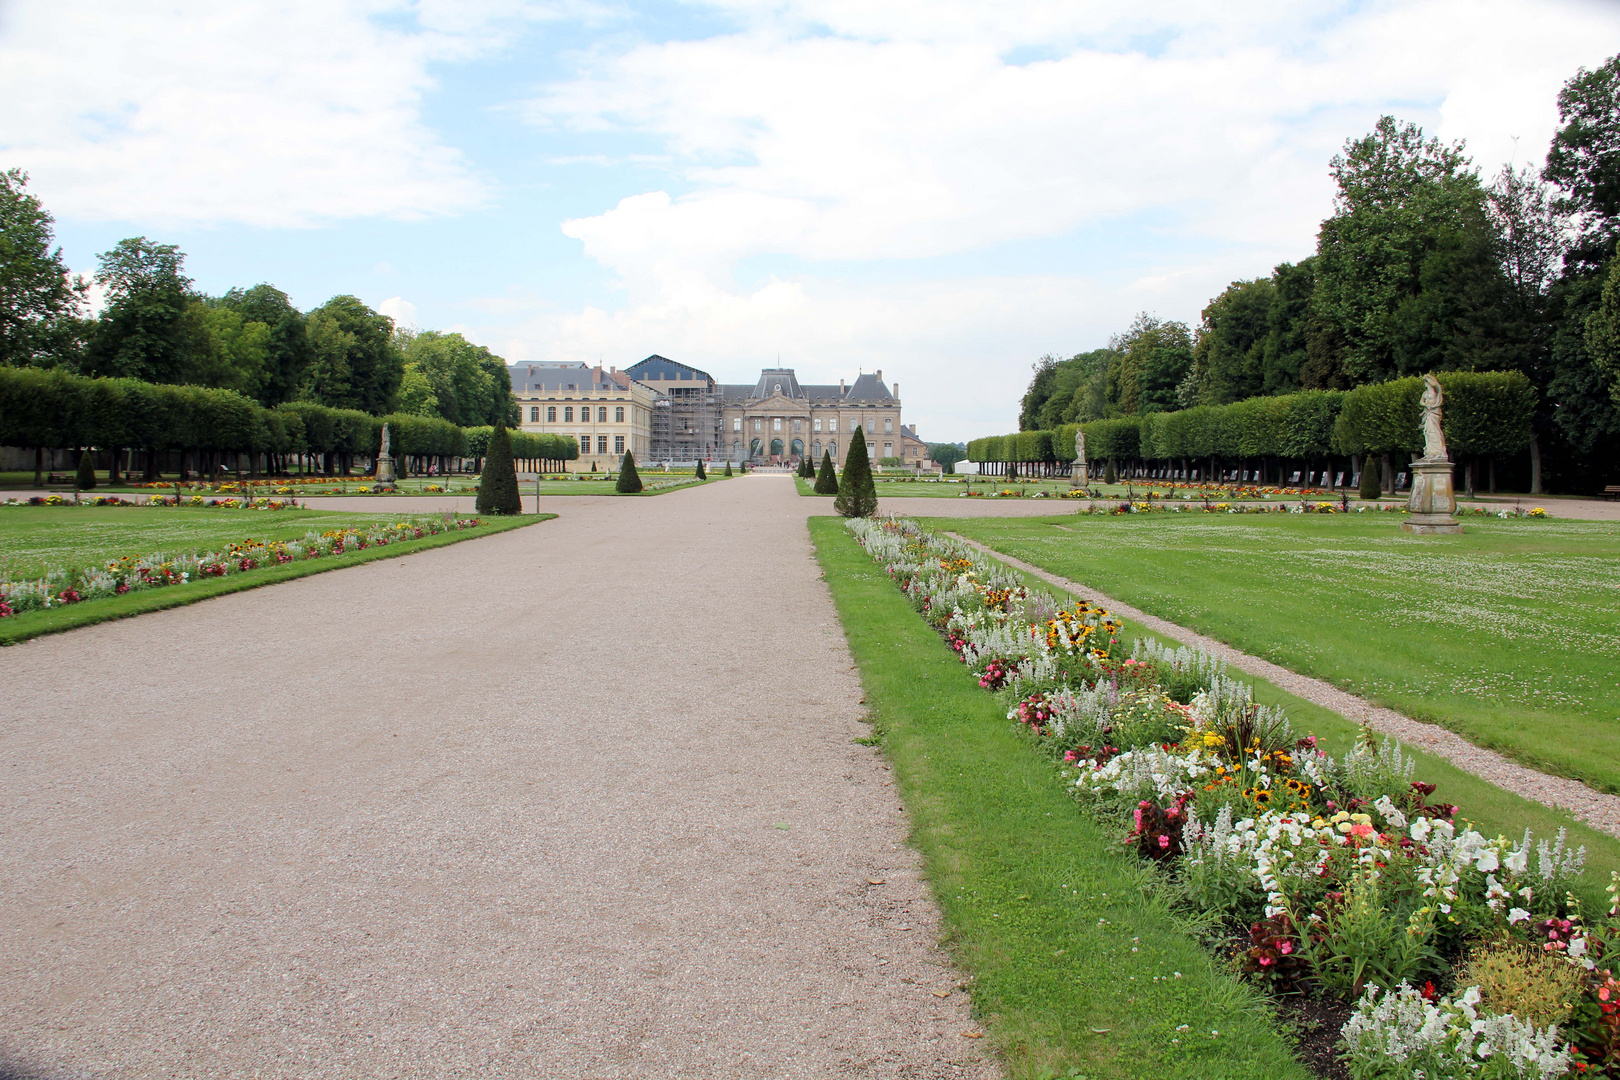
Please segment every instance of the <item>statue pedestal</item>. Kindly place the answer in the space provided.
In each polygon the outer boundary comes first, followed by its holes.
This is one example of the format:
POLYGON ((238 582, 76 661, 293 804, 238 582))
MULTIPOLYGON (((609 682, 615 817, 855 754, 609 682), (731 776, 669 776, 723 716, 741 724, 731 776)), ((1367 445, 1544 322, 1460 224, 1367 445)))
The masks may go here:
POLYGON ((381 454, 377 460, 375 482, 377 486, 393 489, 396 484, 396 478, 392 456, 388 454, 381 454))
POLYGON ((1402 530, 1417 534, 1458 534, 1463 532, 1463 526, 1455 517, 1456 503, 1453 486, 1451 461, 1435 461, 1419 459, 1411 464, 1413 472, 1412 489, 1408 504, 1409 516, 1401 525, 1402 530))
POLYGON ((1089 483, 1089 472, 1087 463, 1076 461, 1071 464, 1071 489, 1086 488, 1089 483))

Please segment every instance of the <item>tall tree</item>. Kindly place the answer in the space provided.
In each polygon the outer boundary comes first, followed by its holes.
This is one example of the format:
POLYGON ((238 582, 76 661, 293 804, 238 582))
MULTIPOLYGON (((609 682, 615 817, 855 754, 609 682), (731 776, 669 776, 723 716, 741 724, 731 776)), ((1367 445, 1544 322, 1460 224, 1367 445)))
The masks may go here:
MULTIPOLYGON (((1343 372, 1354 383, 1384 380, 1402 371, 1401 359, 1424 353, 1407 342, 1398 353, 1397 341, 1403 337, 1401 305, 1422 291, 1424 263, 1447 236, 1457 237, 1434 278, 1451 283, 1469 257, 1478 254, 1471 238, 1486 232, 1482 192, 1461 144, 1447 146, 1424 135, 1418 126, 1383 116, 1369 135, 1349 142, 1330 164, 1338 186, 1333 216, 1323 222, 1319 232, 1312 307, 1344 337, 1343 372)), ((1426 312, 1432 326, 1435 312, 1426 312)))
POLYGON ((1177 390, 1193 369, 1193 348, 1191 331, 1184 323, 1163 320, 1144 312, 1139 313, 1128 331, 1110 342, 1110 348, 1119 355, 1119 363, 1109 366, 1110 403, 1125 415, 1178 408, 1177 390))
MULTIPOLYGON (((508 422, 514 398, 505 361, 485 348, 468 342, 461 334, 424 331, 399 335, 407 377, 414 370, 430 389, 437 408, 436 415, 466 427, 508 422)), ((411 379, 411 394, 420 396, 418 379, 411 379)))
POLYGON ((1312 322, 1311 298, 1314 293, 1314 256, 1295 264, 1281 263, 1273 271, 1271 279, 1274 287, 1267 316, 1267 333, 1261 361, 1264 392, 1270 394, 1288 393, 1309 385, 1313 388, 1329 386, 1332 381, 1307 384, 1306 378, 1317 379, 1318 373, 1310 367, 1310 333, 1312 322))
POLYGON ((52 366, 72 349, 88 283, 70 277, 59 247, 54 247, 53 219, 38 198, 26 191, 28 176, 15 167, 0 173, 0 364, 15 366, 33 365, 52 366))
POLYGON ((1270 318, 1277 288, 1272 280, 1263 278, 1250 281, 1235 281, 1204 309, 1194 351, 1196 403, 1223 404, 1261 394, 1265 389, 1265 345, 1270 332, 1270 318))
POLYGON ((91 337, 83 366, 92 375, 131 377, 159 383, 184 382, 198 346, 197 325, 188 315, 191 304, 191 280, 183 275, 184 256, 175 245, 154 244, 142 236, 121 241, 112 250, 101 255, 95 281, 105 289, 107 303, 91 337))
POLYGON ((1615 56, 1590 72, 1583 68, 1563 86, 1557 99, 1561 126, 1553 138, 1542 177, 1562 189, 1556 208, 1575 217, 1581 235, 1572 253, 1576 261, 1590 271, 1598 271, 1614 253, 1616 240, 1620 235, 1620 56, 1615 56))
POLYGON ((374 311, 353 295, 337 296, 308 314, 308 327, 314 359, 301 388, 300 397, 328 406, 359 409, 379 416, 392 410, 404 373, 404 360, 394 339, 393 320, 374 311))
POLYGON ((1043 356, 1032 365, 1034 375, 1021 403, 1019 422, 1019 430, 1037 430, 1040 422, 1041 410, 1053 393, 1056 381, 1057 358, 1048 354, 1043 356))
POLYGON ((313 353, 304 316, 291 302, 287 294, 269 284, 262 283, 246 290, 233 289, 220 300, 221 305, 239 314, 246 321, 264 323, 269 330, 262 391, 255 396, 265 405, 271 407, 294 399, 313 361, 313 353))

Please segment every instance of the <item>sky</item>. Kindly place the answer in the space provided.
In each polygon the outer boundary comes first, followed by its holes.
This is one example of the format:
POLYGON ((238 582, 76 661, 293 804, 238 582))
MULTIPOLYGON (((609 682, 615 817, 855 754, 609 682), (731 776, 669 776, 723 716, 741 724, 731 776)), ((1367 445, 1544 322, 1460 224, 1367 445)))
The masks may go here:
POLYGON ((930 442, 1012 431, 1033 362, 1101 347, 1142 311, 1191 323, 1226 284, 1311 255, 1319 222, 1332 212, 1331 156, 1387 112, 1465 146, 1486 179, 1506 164, 1539 166, 1557 122, 1556 93, 1570 76, 1620 50, 1620 3, 1579 0, 1430 0, 1351 3, 890 0, 720 0, 644 4, 571 0, 280 0, 268 3, 0 0, 0 168, 21 167, 52 214, 68 265, 85 273, 122 237, 179 245, 197 288, 212 294, 269 281, 306 309, 351 293, 406 325, 460 333, 511 361, 567 360, 625 366, 656 352, 740 383, 779 363, 820 384, 878 369, 901 387, 905 418, 930 442))

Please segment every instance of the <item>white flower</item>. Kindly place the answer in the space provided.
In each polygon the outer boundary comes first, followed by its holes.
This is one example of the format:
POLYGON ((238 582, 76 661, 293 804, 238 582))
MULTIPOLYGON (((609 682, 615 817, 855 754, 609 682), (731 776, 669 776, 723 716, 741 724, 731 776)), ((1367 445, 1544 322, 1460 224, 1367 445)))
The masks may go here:
POLYGON ((1508 921, 1514 924, 1527 921, 1531 918, 1530 912, 1518 907, 1510 908, 1508 916, 1508 921))

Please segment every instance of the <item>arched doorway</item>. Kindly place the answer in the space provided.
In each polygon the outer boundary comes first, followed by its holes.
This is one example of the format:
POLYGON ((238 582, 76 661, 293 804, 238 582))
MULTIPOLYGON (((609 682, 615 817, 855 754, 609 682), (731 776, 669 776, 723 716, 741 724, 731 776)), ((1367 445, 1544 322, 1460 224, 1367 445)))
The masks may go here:
POLYGON ((770 448, 770 453, 773 458, 781 458, 783 451, 783 441, 779 438, 771 439, 770 448))
POLYGON ((828 443, 828 452, 831 456, 832 460, 836 464, 838 460, 838 445, 835 440, 828 443))
POLYGON ((762 444, 760 439, 756 438, 751 441, 749 454, 750 458, 757 458, 761 456, 762 444))
POLYGON ((813 443, 812 452, 814 457, 818 462, 822 455, 822 443, 818 440, 813 443))
POLYGON ((804 456, 804 444, 802 440, 796 438, 791 441, 791 453, 794 457, 801 458, 804 456))

